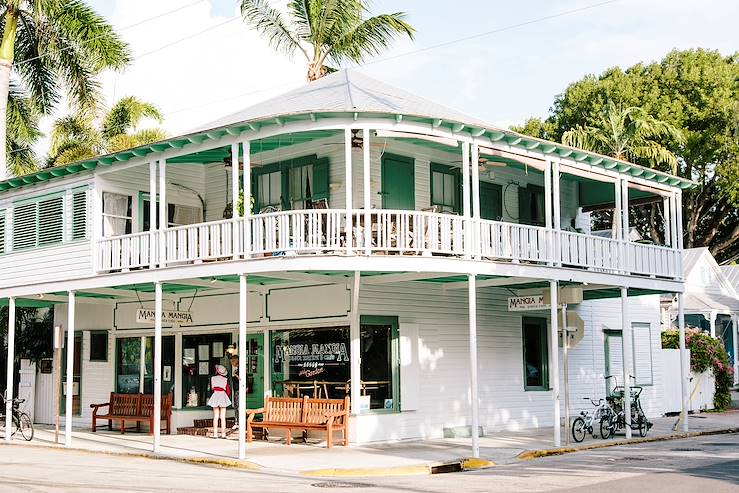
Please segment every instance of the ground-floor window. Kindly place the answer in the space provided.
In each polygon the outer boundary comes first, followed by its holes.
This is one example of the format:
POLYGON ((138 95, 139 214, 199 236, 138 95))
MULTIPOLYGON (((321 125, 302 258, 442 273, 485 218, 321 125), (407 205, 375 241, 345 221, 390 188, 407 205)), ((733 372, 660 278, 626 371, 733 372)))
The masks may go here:
MULTIPOLYGON (((276 395, 293 396, 307 395, 323 398, 343 398, 350 393, 350 372, 351 348, 349 327, 332 327, 328 328, 281 330, 271 331, 271 372, 272 386, 276 395)), ((367 409, 382 409, 395 410, 399 409, 398 394, 398 333, 397 317, 362 317, 360 327, 361 384, 360 393, 363 401, 359 404, 367 409)))
POLYGON ((528 317, 524 317, 522 321, 522 331, 524 374, 524 386, 525 390, 548 390, 548 349, 547 322, 545 318, 528 317))
POLYGON ((215 373, 215 366, 219 364, 229 368, 226 350, 231 342, 231 334, 221 334, 183 335, 182 340, 182 396, 182 407, 192 408, 206 406, 207 400, 210 394, 210 377, 215 373))
MULTIPOLYGON (((153 394, 153 383, 154 337, 149 337, 133 337, 117 338, 116 343, 116 392, 123 393, 142 393, 153 394), (142 340, 144 345, 144 352, 142 361, 142 340)), ((175 376, 174 372, 175 350, 175 336, 162 336, 162 395, 174 391, 175 376)))
MULTIPOLYGON (((647 386, 653 384, 653 361, 651 335, 651 325, 647 323, 633 322, 632 327, 631 370, 631 385, 647 386)), ((607 379, 607 392, 611 392, 616 385, 623 385, 623 350, 622 331, 617 329, 609 329, 604 331, 605 339, 605 347, 606 377, 615 377, 607 379)))

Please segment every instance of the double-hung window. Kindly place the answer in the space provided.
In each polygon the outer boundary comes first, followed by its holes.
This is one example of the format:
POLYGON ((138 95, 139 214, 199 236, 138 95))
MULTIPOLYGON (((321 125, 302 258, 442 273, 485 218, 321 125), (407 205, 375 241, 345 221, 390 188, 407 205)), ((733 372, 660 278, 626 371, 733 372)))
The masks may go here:
POLYGON ((315 201, 328 198, 329 187, 328 158, 318 158, 315 154, 303 157, 270 164, 254 170, 252 190, 255 198, 255 210, 259 212, 267 208, 289 210, 309 209, 315 201))
MULTIPOLYGON (((198 223, 202 221, 202 211, 199 207, 167 203, 167 227, 173 227, 198 223)), ((148 193, 141 192, 139 200, 140 219, 141 231, 149 231, 151 221, 150 216, 150 197, 148 193)), ((159 202, 157 199, 156 208, 156 226, 159 227, 159 202)))
POLYGON ((132 233, 132 196, 108 192, 103 192, 103 236, 109 237, 123 235, 132 233))
POLYGON ((545 226, 545 191, 543 187, 529 184, 527 187, 518 187, 519 207, 519 223, 523 224, 541 226, 545 226))
POLYGON ((438 206, 441 211, 447 212, 460 213, 460 192, 459 187, 460 179, 460 174, 458 169, 440 164, 431 163, 431 201, 432 205, 438 206))

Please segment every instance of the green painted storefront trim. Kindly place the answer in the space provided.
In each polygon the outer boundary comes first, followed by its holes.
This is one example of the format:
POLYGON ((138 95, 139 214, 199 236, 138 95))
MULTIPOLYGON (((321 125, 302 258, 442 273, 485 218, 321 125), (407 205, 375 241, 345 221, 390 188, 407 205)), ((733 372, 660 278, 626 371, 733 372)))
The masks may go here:
MULTIPOLYGON (((130 149, 32 173, 0 182, 0 192, 94 170, 100 167, 108 167, 137 158, 142 158, 174 149, 184 149, 188 146, 218 140, 227 135, 237 136, 245 132, 297 122, 306 122, 332 118, 350 118, 359 121, 366 118, 383 119, 397 122, 399 116, 403 121, 429 125, 434 128, 442 128, 457 133, 467 130, 478 137, 483 137, 525 151, 533 150, 556 157, 568 158, 601 170, 617 170, 622 173, 657 183, 685 189, 695 188, 698 184, 693 181, 610 157, 527 136, 505 129, 482 128, 462 122, 442 120, 427 116, 366 112, 308 112, 269 117, 232 124, 217 128, 193 133, 130 149)), ((261 150, 270 150, 337 134, 337 130, 301 132, 266 138, 261 150), (314 134, 298 138, 302 133, 314 134)), ((169 159, 173 163, 181 162, 205 164, 222 161, 230 151, 223 151, 229 147, 220 147, 214 153, 210 150, 169 159)), ((432 148, 439 145, 419 139, 417 143, 432 148)), ((253 153, 259 152, 259 140, 251 144, 253 153)))

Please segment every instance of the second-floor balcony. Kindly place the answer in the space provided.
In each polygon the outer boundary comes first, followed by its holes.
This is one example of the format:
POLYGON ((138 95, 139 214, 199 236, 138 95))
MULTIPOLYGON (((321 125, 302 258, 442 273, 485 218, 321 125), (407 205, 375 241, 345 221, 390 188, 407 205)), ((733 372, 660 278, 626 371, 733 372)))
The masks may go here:
POLYGON ((586 269, 601 272, 670 278, 678 278, 682 270, 680 250, 662 246, 644 244, 549 228, 465 217, 460 215, 432 212, 376 209, 347 211, 343 209, 312 209, 264 213, 236 219, 227 219, 120 236, 101 238, 97 243, 98 250, 96 271, 102 273, 224 260, 303 255, 362 255, 366 256, 397 255, 436 257, 454 257, 484 261, 518 262, 586 269))

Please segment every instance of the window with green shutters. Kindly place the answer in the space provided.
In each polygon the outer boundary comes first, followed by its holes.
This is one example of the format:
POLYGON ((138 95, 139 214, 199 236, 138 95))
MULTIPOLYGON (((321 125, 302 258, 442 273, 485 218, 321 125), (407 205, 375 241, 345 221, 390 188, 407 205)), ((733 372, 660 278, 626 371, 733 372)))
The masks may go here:
POLYGON ((439 164, 431 163, 431 204, 439 207, 441 211, 447 212, 460 213, 460 174, 459 169, 439 164))
MULTIPOLYGON (((13 205, 12 216, 12 231, 10 243, 4 242, 3 253, 11 250, 15 251, 62 244, 68 241, 76 241, 88 238, 89 224, 88 188, 55 193, 17 202, 13 205)), ((3 225, 4 237, 11 232, 3 225)))

